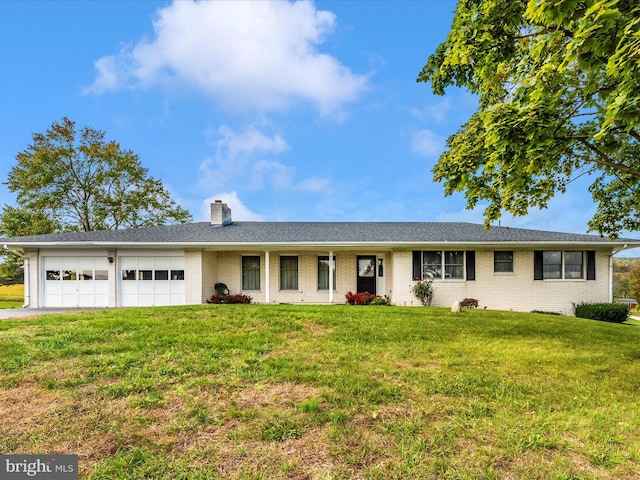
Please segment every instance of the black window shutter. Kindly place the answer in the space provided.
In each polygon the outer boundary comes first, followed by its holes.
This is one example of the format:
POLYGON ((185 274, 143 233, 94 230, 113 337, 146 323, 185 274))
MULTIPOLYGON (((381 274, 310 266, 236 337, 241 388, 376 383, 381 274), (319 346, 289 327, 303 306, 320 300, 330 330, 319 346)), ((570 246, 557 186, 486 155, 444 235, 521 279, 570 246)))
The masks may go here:
POLYGON ((413 251, 413 275, 412 280, 421 279, 422 274, 421 269, 421 251, 413 251))
POLYGON ((466 251, 466 281, 475 281, 475 251, 466 251))
POLYGON ((586 255, 587 260, 586 269, 587 280, 596 280, 595 255, 596 251, 587 251, 587 257, 586 255))
POLYGON ((543 280, 543 251, 534 251, 534 280, 543 280))

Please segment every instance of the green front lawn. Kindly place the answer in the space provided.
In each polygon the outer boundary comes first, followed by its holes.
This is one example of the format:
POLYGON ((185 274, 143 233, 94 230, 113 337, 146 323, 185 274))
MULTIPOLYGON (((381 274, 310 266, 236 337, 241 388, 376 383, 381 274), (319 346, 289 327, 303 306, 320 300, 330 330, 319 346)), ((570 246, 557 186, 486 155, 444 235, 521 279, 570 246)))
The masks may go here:
POLYGON ((151 309, 116 309, 0 322, 0 453, 77 453, 80 458, 81 479, 261 479, 284 478, 343 479, 441 479, 632 479, 640 470, 640 328, 558 316, 470 310, 455 315, 445 309, 389 307, 212 305, 151 309))

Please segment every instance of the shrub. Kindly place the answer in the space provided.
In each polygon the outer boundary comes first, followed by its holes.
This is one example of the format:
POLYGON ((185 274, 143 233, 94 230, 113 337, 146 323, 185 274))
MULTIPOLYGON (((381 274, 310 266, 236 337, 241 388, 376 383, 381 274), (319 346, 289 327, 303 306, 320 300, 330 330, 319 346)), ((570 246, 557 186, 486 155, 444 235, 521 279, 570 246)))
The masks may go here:
POLYGON ((371 301, 370 305, 386 306, 390 306, 391 305, 388 298, 385 296, 377 296, 371 301))
POLYGON ((412 292, 417 299, 425 306, 430 306, 432 302, 434 293, 433 280, 429 279, 422 280, 416 279, 416 280, 412 288, 412 292))
POLYGON ((374 295, 368 292, 362 292, 352 293, 350 290, 345 296, 347 303, 351 305, 391 305, 387 297, 379 296, 374 295))
POLYGON ((616 323, 622 323, 627 320, 630 310, 628 306, 623 304, 601 303, 584 303, 574 304, 574 313, 576 317, 616 323))
POLYGON ((373 301, 376 296, 368 292, 362 292, 352 293, 350 290, 345 296, 347 303, 351 305, 369 305, 373 301))
POLYGON ((224 295, 214 294, 207 298, 205 303, 212 304, 248 304, 252 302, 252 297, 248 295, 244 294, 228 294, 224 295))
POLYGON ((477 299, 469 298, 464 298, 460 303, 460 307, 463 308, 477 308, 478 306, 478 301, 477 299))

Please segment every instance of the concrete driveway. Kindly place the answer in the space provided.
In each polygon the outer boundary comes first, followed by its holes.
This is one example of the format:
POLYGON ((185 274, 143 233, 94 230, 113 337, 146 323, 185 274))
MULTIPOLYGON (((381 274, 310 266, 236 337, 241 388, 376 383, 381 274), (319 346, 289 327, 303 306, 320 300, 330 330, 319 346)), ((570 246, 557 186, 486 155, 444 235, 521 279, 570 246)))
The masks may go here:
POLYGON ((5 319, 10 319, 30 317, 51 314, 58 314, 70 312, 77 312, 89 310, 96 310, 98 309, 75 308, 18 308, 14 309, 0 309, 0 320, 5 319))

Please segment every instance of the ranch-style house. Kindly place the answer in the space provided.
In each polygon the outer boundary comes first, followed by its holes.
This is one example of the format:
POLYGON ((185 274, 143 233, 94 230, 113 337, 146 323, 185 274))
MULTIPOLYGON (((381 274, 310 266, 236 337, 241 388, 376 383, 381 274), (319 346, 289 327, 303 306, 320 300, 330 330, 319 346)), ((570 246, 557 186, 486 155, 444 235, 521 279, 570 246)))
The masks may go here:
POLYGON ((611 240, 597 236, 502 227, 485 229, 483 225, 467 223, 389 222, 233 222, 227 204, 217 201, 211 205, 211 221, 168 226, 107 231, 77 232, 16 237, 0 239, 3 245, 24 255, 25 281, 25 307, 119 307, 200 304, 215 292, 216 283, 232 292, 250 295, 255 303, 344 303, 346 292, 368 292, 387 297, 393 305, 420 305, 410 290, 417 279, 434 279, 434 306, 448 306, 467 297, 477 299, 481 308, 521 311, 543 310, 572 314, 573 302, 612 302, 612 256, 623 249, 640 247, 640 240, 624 239, 611 240))

